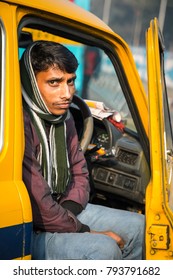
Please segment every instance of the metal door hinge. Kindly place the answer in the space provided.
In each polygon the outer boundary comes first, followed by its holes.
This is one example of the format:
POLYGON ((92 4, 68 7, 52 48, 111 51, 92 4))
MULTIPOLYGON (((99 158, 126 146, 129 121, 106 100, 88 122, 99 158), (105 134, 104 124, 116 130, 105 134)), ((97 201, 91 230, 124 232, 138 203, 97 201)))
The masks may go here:
POLYGON ((149 229, 148 233, 151 235, 151 247, 152 249, 167 250, 169 247, 170 240, 169 235, 169 226, 167 225, 161 225, 153 224, 149 229))

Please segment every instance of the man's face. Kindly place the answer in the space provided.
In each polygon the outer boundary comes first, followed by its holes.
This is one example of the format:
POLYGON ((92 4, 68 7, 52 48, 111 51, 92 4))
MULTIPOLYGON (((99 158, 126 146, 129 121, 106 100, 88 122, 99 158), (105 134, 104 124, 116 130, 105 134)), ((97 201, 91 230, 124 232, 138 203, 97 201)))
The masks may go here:
POLYGON ((72 100, 73 96, 75 92, 75 84, 76 74, 74 73, 69 74, 69 73, 64 72, 55 67, 52 67, 45 71, 42 71, 36 74, 36 79, 40 92, 45 103, 50 112, 55 115, 61 115, 65 113, 68 109, 72 100))

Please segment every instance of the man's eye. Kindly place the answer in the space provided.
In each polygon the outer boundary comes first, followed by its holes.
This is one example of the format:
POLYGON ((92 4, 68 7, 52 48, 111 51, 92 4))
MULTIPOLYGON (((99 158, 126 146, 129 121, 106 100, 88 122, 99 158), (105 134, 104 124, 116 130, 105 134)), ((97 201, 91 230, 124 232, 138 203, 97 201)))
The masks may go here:
POLYGON ((68 84, 70 85, 74 85, 75 83, 75 78, 68 80, 68 84))
POLYGON ((55 80, 50 80, 49 83, 50 85, 54 85, 58 82, 55 80))

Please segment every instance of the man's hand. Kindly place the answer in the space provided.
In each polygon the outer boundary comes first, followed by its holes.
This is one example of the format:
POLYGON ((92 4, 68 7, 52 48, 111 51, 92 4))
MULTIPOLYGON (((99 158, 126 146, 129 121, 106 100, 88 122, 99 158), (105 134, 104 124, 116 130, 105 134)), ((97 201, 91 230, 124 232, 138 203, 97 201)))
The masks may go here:
POLYGON ((108 236, 115 240, 118 245, 120 248, 120 249, 124 249, 123 248, 125 244, 125 241, 117 234, 111 231, 102 231, 100 232, 96 231, 92 231, 91 229, 90 233, 97 234, 103 234, 108 236))

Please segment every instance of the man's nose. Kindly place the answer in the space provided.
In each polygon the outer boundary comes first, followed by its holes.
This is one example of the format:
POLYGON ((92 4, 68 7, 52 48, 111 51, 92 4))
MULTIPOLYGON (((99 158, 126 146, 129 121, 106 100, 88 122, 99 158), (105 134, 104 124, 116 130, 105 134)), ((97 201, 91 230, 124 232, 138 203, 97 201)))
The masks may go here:
POLYGON ((63 96, 63 98, 70 99, 72 95, 72 93, 70 87, 69 88, 68 84, 65 84, 63 88, 62 98, 63 96))

